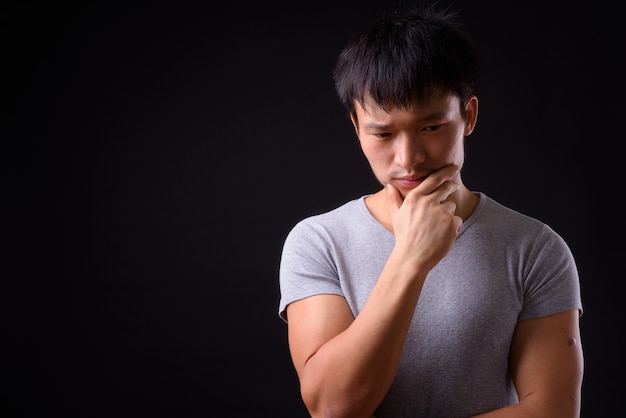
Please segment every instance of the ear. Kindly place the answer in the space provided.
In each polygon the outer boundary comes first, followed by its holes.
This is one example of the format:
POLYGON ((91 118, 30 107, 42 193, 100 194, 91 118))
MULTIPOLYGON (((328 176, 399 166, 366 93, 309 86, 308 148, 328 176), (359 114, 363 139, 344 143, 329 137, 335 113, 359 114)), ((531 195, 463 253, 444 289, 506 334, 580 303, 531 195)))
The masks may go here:
POLYGON ((351 114, 350 112, 350 119, 352 123, 356 133, 357 137, 359 137, 359 133, 358 120, 356 114, 356 112, 352 112, 351 114))
POLYGON ((473 131, 475 127, 477 121, 478 113, 478 100, 476 96, 471 96, 468 101, 466 105, 465 112, 466 120, 465 125, 464 136, 469 136, 473 131))

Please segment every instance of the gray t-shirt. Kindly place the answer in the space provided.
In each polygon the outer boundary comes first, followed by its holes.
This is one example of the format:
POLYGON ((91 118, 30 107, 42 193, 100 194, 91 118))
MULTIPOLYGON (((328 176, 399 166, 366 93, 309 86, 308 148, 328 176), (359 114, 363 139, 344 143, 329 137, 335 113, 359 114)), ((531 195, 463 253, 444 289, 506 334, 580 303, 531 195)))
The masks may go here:
MULTIPOLYGON (((507 369, 512 336, 518 321, 536 318, 572 309, 582 310, 578 272, 571 252, 564 240, 548 226, 537 220, 507 208, 480 192, 479 202, 473 214, 465 221, 451 250, 427 276, 411 325, 400 365, 392 386, 375 413, 376 417, 463 418, 505 406, 519 401, 507 369)), ((362 309, 394 245, 394 236, 368 213, 363 196, 328 212, 306 218, 295 225, 285 240, 279 270, 280 298, 278 313, 287 322, 285 308, 289 303, 317 294, 336 294, 345 297, 355 317, 362 309)))

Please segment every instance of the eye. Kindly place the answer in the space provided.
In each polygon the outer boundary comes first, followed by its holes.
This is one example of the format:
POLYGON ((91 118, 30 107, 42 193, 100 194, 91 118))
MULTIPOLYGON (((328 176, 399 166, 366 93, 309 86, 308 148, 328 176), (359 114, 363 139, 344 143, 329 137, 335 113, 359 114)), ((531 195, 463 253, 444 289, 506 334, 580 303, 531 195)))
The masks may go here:
POLYGON ((389 137, 393 134, 390 133, 385 132, 381 133, 373 133, 372 136, 379 139, 384 139, 389 137))
POLYGON ((424 131, 429 132, 433 132, 439 130, 442 126, 442 124, 438 124, 434 125, 431 125, 424 128, 423 129, 424 131))

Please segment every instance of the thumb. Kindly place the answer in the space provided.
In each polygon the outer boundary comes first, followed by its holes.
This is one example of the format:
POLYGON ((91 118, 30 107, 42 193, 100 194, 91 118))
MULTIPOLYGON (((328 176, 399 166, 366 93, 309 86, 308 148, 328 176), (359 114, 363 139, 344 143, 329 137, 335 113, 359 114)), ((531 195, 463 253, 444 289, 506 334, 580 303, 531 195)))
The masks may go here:
POLYGON ((392 220, 394 219, 397 212, 400 208, 402 204, 402 198, 398 189, 388 182, 386 185, 386 192, 389 211, 392 220))

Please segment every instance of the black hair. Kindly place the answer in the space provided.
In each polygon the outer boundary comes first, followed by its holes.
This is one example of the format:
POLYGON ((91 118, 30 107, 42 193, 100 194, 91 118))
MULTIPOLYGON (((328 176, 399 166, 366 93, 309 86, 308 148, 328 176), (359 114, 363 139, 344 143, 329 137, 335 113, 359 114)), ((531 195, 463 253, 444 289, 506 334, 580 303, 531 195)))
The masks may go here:
POLYGON ((355 100, 364 106, 364 98, 370 97, 383 108, 394 107, 409 107, 414 101, 428 100, 434 94, 452 92, 460 98, 463 110, 466 102, 472 94, 478 73, 478 48, 457 19, 459 15, 446 9, 437 9, 431 5, 395 11, 378 19, 351 38, 339 55, 333 74, 336 91, 342 103, 351 115, 355 108, 355 100))

